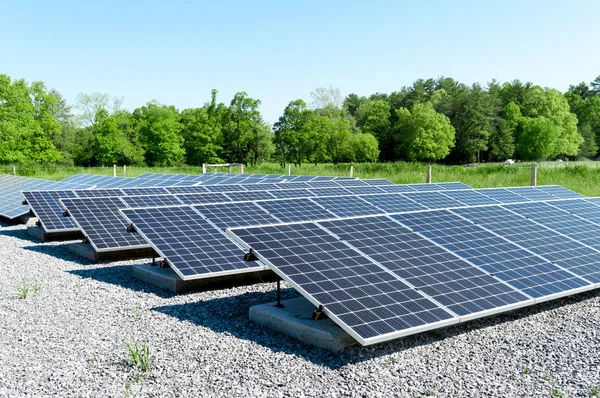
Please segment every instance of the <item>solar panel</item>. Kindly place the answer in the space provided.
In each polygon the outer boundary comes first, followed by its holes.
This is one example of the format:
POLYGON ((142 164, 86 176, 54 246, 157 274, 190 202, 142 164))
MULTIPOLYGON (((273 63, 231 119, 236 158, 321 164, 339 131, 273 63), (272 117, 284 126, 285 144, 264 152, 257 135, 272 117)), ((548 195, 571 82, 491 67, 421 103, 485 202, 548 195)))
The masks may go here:
POLYGON ((537 299, 558 294, 564 294, 589 285, 589 283, 527 250, 521 248, 508 240, 457 216, 449 211, 440 211, 411 213, 391 216, 396 220, 435 242, 460 257, 468 261, 530 296, 537 299))
POLYGON ((271 191, 271 194, 277 198, 299 198, 315 196, 307 189, 283 189, 281 190, 275 191, 271 191))
POLYGON ((362 344, 367 345, 413 333, 456 323, 459 319, 401 280, 334 237, 313 223, 299 224, 233 229, 228 232, 245 245, 254 249, 260 258, 315 305, 323 305, 325 313, 362 344))
POLYGON ((396 185, 382 186, 378 187, 380 191, 381 190, 387 193, 397 193, 412 192, 416 192, 416 190, 409 185, 403 185, 405 184, 401 185, 396 185))
POLYGON ((532 201, 537 201, 552 200, 557 198, 550 194, 544 192, 540 190, 535 187, 518 187, 514 188, 508 188, 506 189, 532 201))
POLYGON ((374 195, 358 196, 362 199, 386 213, 404 212, 409 211, 424 210, 426 207, 415 202, 400 194, 383 194, 381 195, 374 195))
MULTIPOLYGON (((597 224, 561 209, 551 206, 551 203, 535 203, 506 205, 505 208, 525 217, 533 221, 571 238, 588 246, 600 249, 600 225, 597 224)), ((581 208, 586 206, 595 210, 595 206, 591 204, 581 201, 581 208)))
POLYGON ((361 181, 365 182, 367 185, 374 186, 392 186, 395 184, 394 183, 388 180, 383 178, 378 178, 380 179, 366 179, 361 181))
POLYGON ((254 203, 229 203, 225 204, 217 204, 192 206, 210 221, 218 227, 224 230, 228 227, 256 225, 271 224, 281 223, 281 221, 268 213, 254 203))
POLYGON ((205 193, 210 192, 205 188, 207 187, 200 185, 202 186, 198 186, 176 187, 168 187, 164 188, 168 191, 168 193, 174 194, 192 193, 205 193))
POLYGON ((479 192, 501 203, 512 203, 525 202, 529 200, 522 196, 508 190, 504 188, 492 188, 490 189, 480 189, 479 192))
POLYGON ((349 192, 353 194, 361 195, 368 194, 376 194, 387 193, 382 188, 385 188, 386 186, 381 187, 381 188, 376 186, 364 186, 362 187, 346 187, 345 189, 349 192))
POLYGON ((122 188, 124 195, 129 196, 151 195, 155 195, 168 194, 169 192, 163 187, 144 187, 140 188, 122 188))
POLYGON ((78 197, 71 191, 24 191, 23 195, 27 201, 35 215, 38 219, 43 229, 47 232, 69 231, 78 230, 78 229, 71 219, 63 216, 63 210, 59 205, 58 200, 61 198, 71 198, 78 197))
POLYGON ((368 186, 367 182, 364 180, 353 180, 349 179, 347 180, 335 180, 334 182, 339 186, 345 187, 352 186, 358 186, 356 187, 364 186, 368 186))
POLYGON ((330 221, 318 223, 387 269, 459 316, 465 316, 509 306, 523 302, 527 302, 529 298, 516 290, 399 224, 389 217, 380 216, 330 221))
POLYGON ((411 188, 412 188, 416 191, 436 191, 445 190, 444 186, 440 184, 425 183, 423 184, 410 184, 411 188))
POLYGON ((308 199, 285 199, 283 200, 266 201, 258 202, 258 205, 266 210, 272 215, 284 222, 288 222, 312 220, 327 219, 336 217, 333 213, 329 212, 310 200, 308 199))
POLYGON ((489 197, 480 191, 472 190, 465 190, 461 190, 451 191, 452 190, 442 191, 443 195, 448 196, 462 203, 470 206, 492 204, 498 204, 499 202, 493 198, 489 197))
POLYGON ((337 216, 342 217, 347 217, 378 214, 382 213, 382 211, 368 203, 364 200, 358 197, 348 196, 344 196, 340 197, 319 197, 311 198, 311 200, 337 216))
POLYGON ((583 200, 568 200, 554 201, 549 204, 553 207, 558 208, 562 210, 567 211, 578 216, 582 217, 587 220, 595 223, 600 225, 600 202, 594 202, 594 198, 587 198, 583 200))
POLYGON ((30 210, 29 206, 22 205, 23 197, 20 191, 24 191, 34 189, 44 190, 53 189, 56 187, 56 183, 52 181, 16 176, 7 176, 8 178, 3 178, 0 193, 0 216, 11 219, 27 214, 30 210))
POLYGON ((100 175, 82 174, 77 174, 72 176, 65 178, 57 182, 57 187, 62 190, 73 189, 83 189, 92 187, 110 180, 115 177, 104 176, 100 175))
POLYGON ((468 189, 473 189, 472 187, 461 182, 445 182, 443 183, 437 183, 436 185, 442 188, 447 190, 468 189))
POLYGON ((74 192, 77 196, 81 198, 88 197, 116 197, 123 196, 124 192, 120 189, 116 188, 112 188, 110 189, 92 189, 78 190, 74 190, 74 192))
POLYGON ((243 250, 226 236, 223 232, 199 215, 193 208, 186 206, 151 208, 139 209, 123 209, 122 213, 135 228, 139 235, 143 236, 168 263, 171 267, 183 280, 187 280, 246 272, 263 270, 264 266, 257 262, 246 262, 242 260, 243 250))
POLYGON ((245 192, 227 192, 224 194, 233 201, 247 201, 262 200, 275 199, 275 196, 268 192, 264 191, 249 191, 245 192))
POLYGON ((332 196, 349 195, 350 193, 347 189, 339 187, 340 188, 321 188, 307 189, 311 196, 332 196))
POLYGON ((203 187, 209 192, 233 192, 246 191, 242 185, 236 185, 207 185, 203 187))
POLYGON ((156 207, 160 206, 181 205, 182 203, 176 195, 164 194, 166 195, 133 196, 127 196, 121 197, 121 200, 129 207, 135 208, 140 207, 156 207))
POLYGON ((464 206, 464 204, 448 196, 446 196, 439 192, 417 192, 413 193, 407 193, 402 195, 409 199, 414 201, 421 205, 431 209, 449 208, 452 207, 464 206))
POLYGON ((536 186, 535 188, 553 196, 559 198, 584 198, 585 196, 560 186, 552 185, 548 186, 536 186))
POLYGON ((598 251, 566 237, 557 232, 531 221, 499 206, 491 206, 487 207, 476 207, 455 209, 451 211, 479 225, 483 225, 487 229, 555 264, 586 280, 596 283, 600 283, 600 255, 598 251))
POLYGON ((189 194, 178 194, 177 196, 180 201, 184 204, 193 204, 214 203, 229 202, 232 200, 223 193, 198 193, 194 194, 193 193, 189 194))
POLYGON ((111 197, 100 197, 96 198, 85 198, 61 199, 62 204, 68 211, 72 220, 79 228, 92 246, 97 252, 110 251, 121 249, 149 247, 146 241, 140 236, 136 234, 131 234, 127 232, 127 223, 120 215, 118 210, 126 207, 125 203, 119 198, 111 197))
POLYGON ((259 184, 248 184, 243 187, 248 191, 258 191, 271 190, 275 190, 280 189, 283 184, 279 183, 263 183, 259 184))

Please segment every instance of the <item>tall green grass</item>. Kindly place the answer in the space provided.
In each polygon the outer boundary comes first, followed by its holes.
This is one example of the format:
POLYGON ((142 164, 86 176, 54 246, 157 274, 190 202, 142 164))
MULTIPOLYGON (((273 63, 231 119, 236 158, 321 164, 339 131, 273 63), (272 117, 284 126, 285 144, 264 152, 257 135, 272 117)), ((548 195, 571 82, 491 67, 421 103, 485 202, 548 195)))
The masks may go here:
MULTIPOLYGON (((471 167, 463 166, 432 165, 432 181, 437 182, 459 181, 476 188, 518 186, 527 186, 531 184, 531 163, 520 163, 515 165, 489 164, 471 167)), ((389 163, 329 164, 305 164, 291 167, 291 174, 299 175, 349 176, 350 167, 354 165, 354 176, 362 178, 385 178, 400 184, 425 182, 428 165, 421 163, 396 162, 389 163)), ((562 163, 549 162, 538 165, 537 185, 559 185, 588 196, 600 196, 600 162, 566 162, 562 163)), ((106 175, 113 175, 113 167, 92 168, 39 165, 23 165, 16 167, 18 175, 57 180, 79 173, 106 175)), ((134 177, 146 172, 198 174, 203 173, 200 166, 154 167, 127 167, 127 177, 134 177)), ((278 174, 287 174, 288 170, 275 163, 263 163, 256 166, 246 166, 245 173, 278 174)), ((0 166, 0 174, 11 174, 11 166, 0 166)), ((213 168, 209 167, 207 171, 227 172, 227 168, 213 168)), ((117 168, 117 176, 123 176, 123 166, 117 168)), ((233 172, 238 172, 237 168, 233 168, 233 172)))

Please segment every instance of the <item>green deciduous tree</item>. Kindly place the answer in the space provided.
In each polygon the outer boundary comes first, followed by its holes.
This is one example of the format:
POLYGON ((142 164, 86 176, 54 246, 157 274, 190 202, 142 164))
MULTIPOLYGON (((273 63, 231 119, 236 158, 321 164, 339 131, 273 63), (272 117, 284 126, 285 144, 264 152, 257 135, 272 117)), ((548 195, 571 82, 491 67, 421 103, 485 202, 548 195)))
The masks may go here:
POLYGON ((395 131, 395 135, 396 147, 401 157, 411 161, 433 161, 442 159, 450 153, 450 149, 454 146, 455 135, 455 131, 449 119, 445 116, 435 111, 431 103, 417 103, 410 112, 407 108, 401 108, 396 111, 398 119, 395 131))
POLYGON ((181 128, 179 121, 179 115, 175 107, 171 106, 161 105, 155 102, 150 102, 144 106, 136 109, 133 114, 135 118, 141 141, 145 149, 145 157, 146 163, 150 166, 171 166, 184 160, 185 152, 183 145, 183 138, 180 134, 181 128))
POLYGON ((350 139, 350 160, 353 162, 376 162, 379 157, 379 146, 377 138, 373 135, 369 133, 354 133, 350 139))
POLYGON ((277 154, 283 166, 288 162, 293 162, 297 165, 301 164, 303 160, 309 158, 312 145, 311 142, 312 137, 311 130, 315 116, 313 111, 307 108, 306 103, 302 100, 296 100, 289 103, 286 107, 283 114, 273 126, 274 132, 274 140, 276 147, 277 154))
POLYGON ((237 92, 232 100, 226 118, 227 121, 223 128, 224 144, 224 149, 228 160, 236 160, 240 163, 246 163, 246 158, 250 150, 250 146, 257 131, 263 122, 259 110, 260 100, 254 99, 250 97, 244 92, 237 92))

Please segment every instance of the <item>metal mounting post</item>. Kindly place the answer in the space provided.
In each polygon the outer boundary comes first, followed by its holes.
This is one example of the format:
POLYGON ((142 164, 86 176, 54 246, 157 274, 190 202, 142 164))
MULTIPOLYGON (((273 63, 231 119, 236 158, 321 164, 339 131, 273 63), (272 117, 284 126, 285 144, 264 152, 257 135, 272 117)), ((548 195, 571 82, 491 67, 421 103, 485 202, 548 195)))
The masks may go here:
POLYGON ((281 295, 280 284, 281 278, 278 277, 277 282, 277 303, 275 306, 275 307, 280 308, 284 308, 284 306, 285 305, 281 304, 281 295))

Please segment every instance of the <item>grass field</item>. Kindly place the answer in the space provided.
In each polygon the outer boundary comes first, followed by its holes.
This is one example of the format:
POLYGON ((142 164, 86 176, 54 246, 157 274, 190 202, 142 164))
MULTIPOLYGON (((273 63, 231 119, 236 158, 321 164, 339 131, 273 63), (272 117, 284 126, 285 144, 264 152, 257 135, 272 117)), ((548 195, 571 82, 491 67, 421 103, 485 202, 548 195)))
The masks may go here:
MULTIPOLYGON (((510 166, 500 164, 488 164, 471 167, 467 166, 456 166, 432 165, 432 182, 459 181, 477 188, 490 187, 524 186, 531 185, 531 163, 521 163, 510 166)), ((588 196, 600 196, 600 162, 545 162, 538 165, 537 180, 538 185, 557 184, 588 196)), ((362 178, 386 178, 396 183, 425 183, 428 164, 396 162, 395 163, 372 163, 354 164, 354 176, 362 178)), ((113 175, 113 167, 99 168, 67 167, 59 166, 25 165, 16 167, 18 175, 57 180, 79 173, 113 175)), ((299 167, 292 166, 291 173, 295 175, 325 175, 348 176, 351 164, 317 164, 305 164, 299 167)), ((180 166, 167 168, 127 167, 127 177, 134 177, 146 172, 198 174, 202 173, 202 168, 193 166, 180 166)), ((275 163, 264 163, 257 166, 244 168, 246 173, 286 174, 288 170, 275 163)), ((0 174, 8 174, 12 172, 12 166, 0 166, 0 174)), ((209 168, 209 171, 227 172, 227 168, 209 168)), ((123 167, 117 167, 117 175, 123 176, 123 167)))

